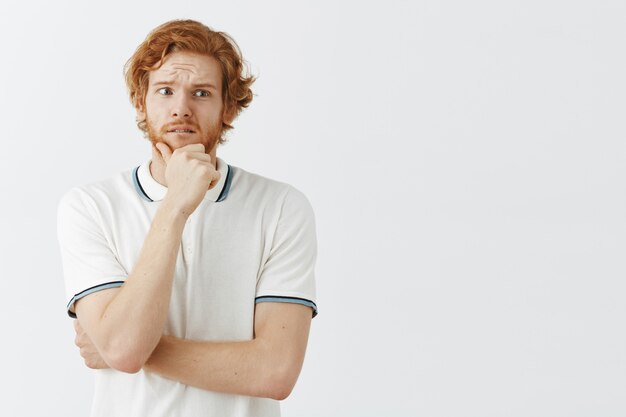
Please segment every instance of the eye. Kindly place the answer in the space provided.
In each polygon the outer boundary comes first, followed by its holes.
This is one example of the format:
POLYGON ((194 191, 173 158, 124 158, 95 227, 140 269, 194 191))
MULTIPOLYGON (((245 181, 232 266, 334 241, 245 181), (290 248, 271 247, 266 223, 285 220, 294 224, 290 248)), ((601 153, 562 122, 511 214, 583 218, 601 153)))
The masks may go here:
POLYGON ((193 93, 193 95, 196 97, 209 97, 210 95, 211 94, 207 91, 203 90, 198 90, 193 93))
POLYGON ((162 95, 171 95, 172 93, 171 89, 168 87, 164 87, 159 89, 158 88, 157 93, 158 93, 162 95))

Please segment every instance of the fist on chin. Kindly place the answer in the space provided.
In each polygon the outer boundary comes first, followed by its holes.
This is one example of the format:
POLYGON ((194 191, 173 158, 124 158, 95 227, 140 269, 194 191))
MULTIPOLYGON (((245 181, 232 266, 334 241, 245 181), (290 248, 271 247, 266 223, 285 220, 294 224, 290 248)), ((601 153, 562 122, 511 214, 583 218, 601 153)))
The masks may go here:
POLYGON ((156 168, 160 177, 168 188, 167 195, 176 202, 185 213, 190 214, 195 210, 204 197, 207 191, 219 183, 220 174, 216 169, 216 165, 211 156, 205 153, 205 146, 200 143, 189 144, 173 150, 166 143, 158 142, 154 146, 165 165, 156 168))

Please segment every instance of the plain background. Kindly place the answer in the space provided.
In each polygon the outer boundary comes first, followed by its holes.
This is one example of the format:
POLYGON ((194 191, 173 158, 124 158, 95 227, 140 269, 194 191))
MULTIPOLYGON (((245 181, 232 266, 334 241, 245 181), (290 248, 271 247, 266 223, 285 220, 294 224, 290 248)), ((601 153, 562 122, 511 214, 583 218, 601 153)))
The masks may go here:
POLYGON ((316 212, 319 247, 317 275, 320 315, 314 320, 306 361, 296 389, 283 404, 284 416, 498 416, 626 416, 626 207, 625 78, 626 4, 622 1, 311 1, 307 2, 111 1, 104 2, 3 0, 0 10, 1 82, 0 221, 2 362, 0 416, 86 416, 93 391, 92 372, 84 367, 73 342, 72 322, 66 315, 62 273, 56 237, 56 205, 70 187, 102 179, 136 166, 149 157, 149 147, 137 129, 122 79, 122 66, 152 28, 172 18, 194 18, 234 36, 257 79, 254 100, 218 154, 232 165, 295 185, 308 196, 316 212))

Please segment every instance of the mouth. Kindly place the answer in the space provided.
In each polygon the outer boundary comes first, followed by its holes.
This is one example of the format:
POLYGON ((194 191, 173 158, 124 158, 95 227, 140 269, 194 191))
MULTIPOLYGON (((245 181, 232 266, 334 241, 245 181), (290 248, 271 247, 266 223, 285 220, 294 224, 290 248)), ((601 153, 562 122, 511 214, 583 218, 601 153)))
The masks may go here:
POLYGON ((172 126, 165 132, 169 133, 182 134, 192 134, 197 132, 193 129, 191 125, 174 125, 176 126, 172 126))
POLYGON ((175 129, 171 130, 168 130, 167 133, 185 134, 189 134, 196 133, 196 132, 190 129, 175 129))

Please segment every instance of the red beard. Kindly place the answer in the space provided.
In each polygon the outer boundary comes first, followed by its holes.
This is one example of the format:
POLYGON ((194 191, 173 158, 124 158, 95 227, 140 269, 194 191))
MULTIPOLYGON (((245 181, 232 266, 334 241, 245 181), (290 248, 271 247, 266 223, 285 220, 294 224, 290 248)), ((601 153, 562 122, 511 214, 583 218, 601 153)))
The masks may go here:
MULTIPOLYGON (((221 123, 208 126, 208 131, 203 131, 198 125, 191 123, 183 123, 192 127, 195 132, 194 137, 194 141, 189 143, 202 143, 205 147, 205 153, 210 154, 214 147, 217 145, 222 134, 222 127, 221 123)), ((152 126, 148 118, 146 121, 148 138, 153 146, 157 143, 161 142, 167 144, 171 149, 173 151, 179 147, 166 140, 167 131, 172 129, 177 125, 183 124, 182 121, 166 125, 157 131, 152 126)))

